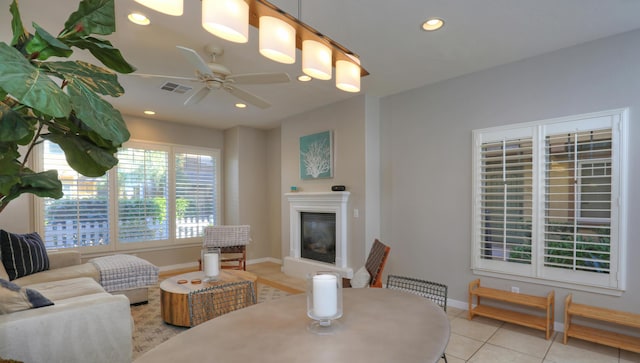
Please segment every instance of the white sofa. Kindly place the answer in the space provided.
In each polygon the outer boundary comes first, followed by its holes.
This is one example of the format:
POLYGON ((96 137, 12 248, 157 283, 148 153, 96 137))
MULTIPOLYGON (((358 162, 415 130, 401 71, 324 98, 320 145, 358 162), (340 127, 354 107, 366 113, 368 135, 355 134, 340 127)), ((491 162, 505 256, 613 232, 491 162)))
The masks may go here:
POLYGON ((132 319, 130 311, 129 301, 126 296, 109 294, 92 278, 82 277, 78 278, 33 284, 24 286, 38 291, 54 303, 54 305, 0 315, 0 357, 29 363, 50 362, 81 363, 90 362, 129 363, 132 359, 132 319))
MULTIPOLYGON (((130 363, 132 359, 132 322, 128 296, 110 294, 97 282, 101 276, 92 263, 81 263, 80 254, 73 251, 49 252, 50 269, 22 277, 11 281, 19 286, 36 290, 55 304, 50 306, 14 312, 0 316, 0 357, 29 363, 50 362, 80 363, 91 362, 115 362, 130 363)), ((6 272, 0 262, 0 278, 8 279, 6 272)))

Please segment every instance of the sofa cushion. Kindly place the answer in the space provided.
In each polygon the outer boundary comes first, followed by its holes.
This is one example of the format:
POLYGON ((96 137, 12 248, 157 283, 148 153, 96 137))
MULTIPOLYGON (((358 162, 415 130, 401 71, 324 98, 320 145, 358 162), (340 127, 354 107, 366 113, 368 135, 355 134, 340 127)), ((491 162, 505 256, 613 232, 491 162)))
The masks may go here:
POLYGON ((74 297, 106 292, 103 287, 94 280, 87 277, 79 277, 81 278, 76 278, 54 281, 40 283, 28 285, 28 288, 37 291, 47 298, 57 303, 61 300, 72 298, 74 297))
POLYGON ((0 278, 0 314, 6 314, 18 311, 26 310, 31 308, 35 308, 53 305, 53 303, 39 292, 29 288, 23 288, 9 281, 0 278))
POLYGON ((97 282, 99 281, 100 275, 97 269, 90 263, 82 263, 84 264, 70 266, 44 271, 19 278, 12 281, 21 286, 26 286, 39 283, 70 279, 81 277, 89 277, 93 279, 97 282))
POLYGON ((2 262, 10 280, 29 275, 37 272, 44 271, 49 269, 49 261, 45 246, 41 238, 36 232, 27 234, 18 234, 10 233, 4 230, 0 230, 0 254, 2 258, 2 262))

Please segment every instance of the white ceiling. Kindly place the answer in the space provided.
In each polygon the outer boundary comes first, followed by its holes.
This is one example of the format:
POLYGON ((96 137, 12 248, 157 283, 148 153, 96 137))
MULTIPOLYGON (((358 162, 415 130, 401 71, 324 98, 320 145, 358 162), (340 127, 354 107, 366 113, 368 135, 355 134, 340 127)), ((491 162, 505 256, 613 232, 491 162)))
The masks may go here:
MULTIPOLYGON (((314 0, 302 0, 301 17, 303 21, 361 56, 362 64, 370 73, 362 82, 362 93, 384 96, 612 35, 640 28, 640 0, 314 0), (421 21, 434 16, 445 19, 445 27, 440 31, 429 33, 420 30, 421 21)), ((219 39, 205 31, 200 25, 200 0, 185 0, 185 14, 179 17, 164 15, 145 8, 131 0, 116 0, 117 32, 108 38, 141 73, 192 76, 194 71, 174 46, 180 45, 197 50, 207 60, 204 48, 208 43, 223 47, 225 52, 217 61, 229 67, 233 73, 272 72, 287 72, 293 80, 287 84, 242 86, 272 103, 272 107, 264 110, 252 107, 241 110, 234 107, 235 98, 222 90, 212 91, 205 100, 194 106, 184 107, 183 102, 191 93, 182 95, 160 90, 163 80, 121 75, 120 80, 125 89, 125 95, 111 101, 122 113, 142 117, 144 109, 152 109, 158 113, 152 118, 223 129, 239 125, 266 128, 276 127, 283 118, 355 96, 336 89, 333 80, 302 83, 294 80, 300 72, 300 51, 295 65, 284 65, 270 61, 258 54, 258 31, 250 27, 250 41, 245 44, 237 44, 219 39), (126 20, 126 15, 133 10, 141 11, 151 18, 151 25, 144 27, 135 25, 126 20)), ((70 13, 77 9, 78 0, 18 0, 26 27, 33 21, 56 35, 70 13)), ((2 5, 0 16, 0 39, 6 42, 10 40, 9 0, 0 0, 2 5)), ((274 4, 298 18, 298 0, 272 0, 274 4)), ((198 84, 185 82, 195 90, 199 89, 198 84)), ((79 58, 92 59, 79 54, 79 58)))

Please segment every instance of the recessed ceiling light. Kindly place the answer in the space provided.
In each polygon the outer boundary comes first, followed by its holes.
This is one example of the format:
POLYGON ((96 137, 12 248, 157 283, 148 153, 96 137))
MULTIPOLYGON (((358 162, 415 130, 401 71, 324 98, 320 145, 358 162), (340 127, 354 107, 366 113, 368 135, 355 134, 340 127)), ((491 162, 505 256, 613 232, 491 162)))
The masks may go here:
POLYGON ((297 80, 301 82, 307 82, 312 80, 312 77, 309 76, 305 74, 304 74, 297 77, 297 80))
POLYGON ((151 110, 146 110, 145 109, 144 114, 149 115, 154 115, 157 113, 151 110))
POLYGON ((237 108, 246 108, 247 106, 246 104, 242 103, 236 103, 235 106, 237 108))
POLYGON ((133 12, 128 15, 128 19, 135 24, 142 25, 149 25, 150 23, 150 19, 143 14, 137 12, 133 12))
POLYGON ((429 18, 421 26, 423 30, 428 31, 434 31, 439 29, 443 27, 444 23, 443 19, 437 18, 429 18))

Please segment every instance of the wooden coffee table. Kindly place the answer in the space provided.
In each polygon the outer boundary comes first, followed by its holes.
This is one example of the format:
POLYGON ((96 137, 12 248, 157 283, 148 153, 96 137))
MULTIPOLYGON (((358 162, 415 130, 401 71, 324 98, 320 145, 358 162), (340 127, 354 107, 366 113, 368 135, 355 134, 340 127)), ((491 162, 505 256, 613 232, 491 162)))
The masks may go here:
POLYGON ((213 286, 219 286, 231 283, 243 281, 250 281, 254 283, 254 292, 257 298, 257 276, 249 272, 241 270, 228 270, 222 269, 217 281, 196 283, 205 279, 203 271, 192 272, 174 276, 166 279, 160 283, 161 299, 161 313, 162 317, 165 322, 173 325, 189 327, 190 323, 188 296, 189 292, 202 289, 213 286), (177 283, 181 280, 186 280, 186 283, 177 283))

